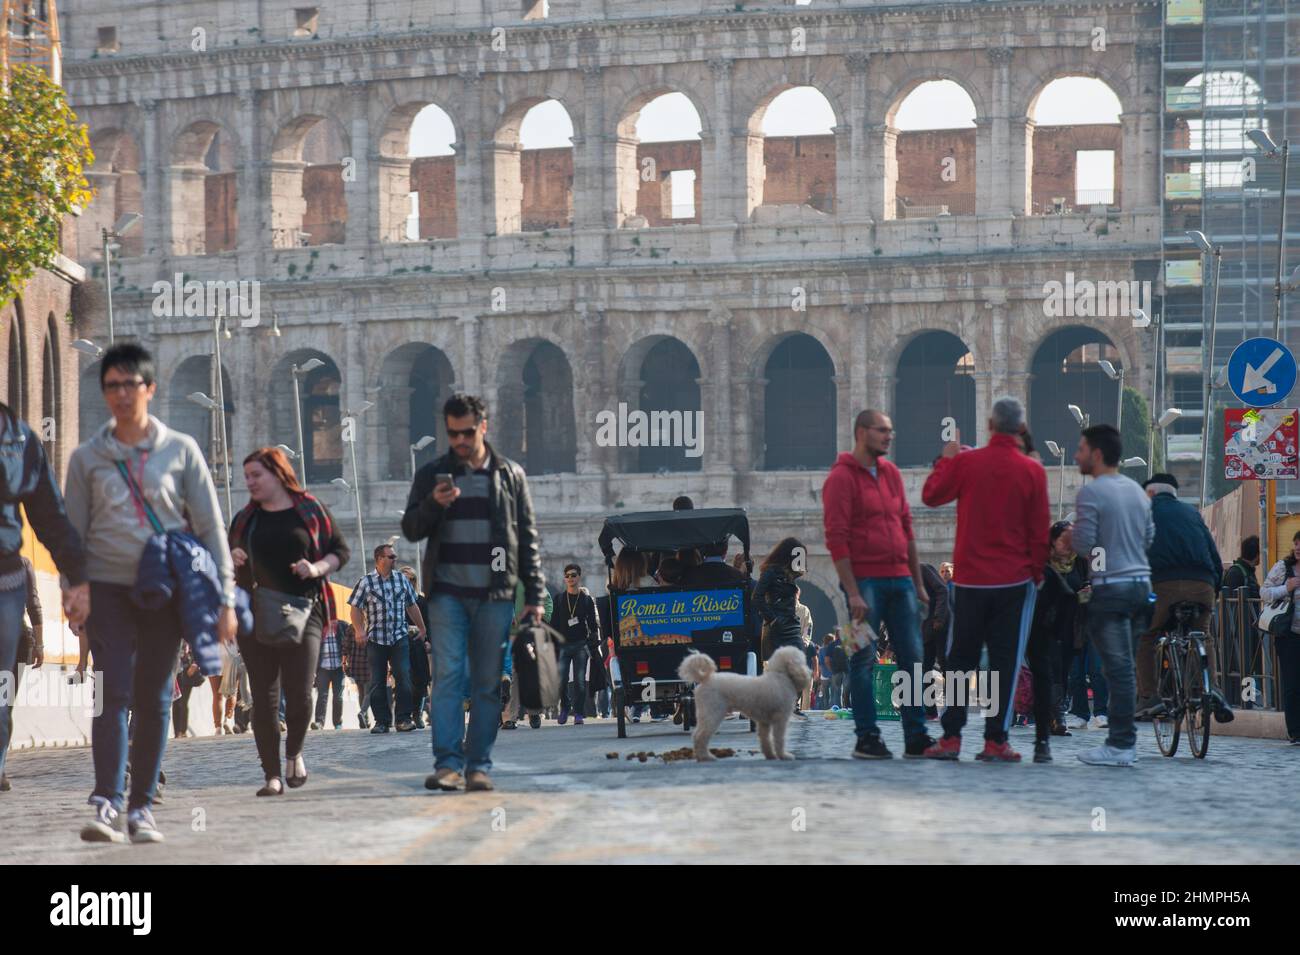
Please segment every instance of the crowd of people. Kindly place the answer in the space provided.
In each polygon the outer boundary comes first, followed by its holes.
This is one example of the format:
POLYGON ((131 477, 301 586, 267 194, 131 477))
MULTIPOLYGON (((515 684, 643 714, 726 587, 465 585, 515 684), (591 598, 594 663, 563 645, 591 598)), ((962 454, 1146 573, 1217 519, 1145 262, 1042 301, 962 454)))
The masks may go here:
MULTIPOLYGON (((306 741, 311 729, 342 728, 344 677, 357 683, 360 727, 378 735, 430 727, 434 766, 425 787, 444 791, 492 789, 492 751, 498 733, 552 714, 561 725, 611 713, 611 597, 592 595, 576 561, 563 567, 564 588, 552 596, 545 585, 537 523, 524 470, 487 443, 488 410, 477 396, 454 394, 442 408, 450 447, 415 473, 400 527, 407 539, 425 543, 421 567, 400 567, 391 542, 373 548, 374 569, 356 575, 344 616, 331 585, 354 556, 327 506, 302 487, 282 450, 260 447, 242 461, 248 501, 225 525, 210 471, 194 439, 171 429, 148 410, 157 388, 153 357, 131 343, 111 346, 101 358, 100 384, 111 418, 72 454, 61 494, 39 439, 6 407, 0 415, 0 672, 43 662, 42 618, 31 567, 21 559, 22 508, 62 576, 64 614, 82 641, 80 670, 93 660, 100 713, 93 718, 91 814, 80 832, 86 841, 161 841, 155 817, 170 722, 183 735, 192 690, 212 680, 214 729, 221 734, 252 728, 263 782, 256 796, 274 797, 307 784, 306 741), (509 637, 514 629, 544 620, 561 638, 562 697, 553 714, 521 708, 509 637)), ((987 446, 969 450, 953 439, 936 460, 920 496, 929 508, 957 504, 952 562, 921 564, 902 477, 888 457, 895 431, 888 415, 868 409, 856 417, 853 449, 839 455, 822 486, 825 540, 852 623, 815 640, 812 615, 799 597, 809 549, 797 537, 782 538, 753 569, 744 553, 729 560, 727 542, 654 555, 625 548, 613 559, 611 590, 621 594, 660 587, 745 587, 761 628, 749 636, 764 659, 783 646, 801 649, 815 681, 794 707, 851 708, 858 759, 890 758, 877 721, 875 666, 890 660, 902 674, 985 671, 992 677, 979 760, 1019 762, 1008 738, 1018 707, 1035 726, 1034 761, 1051 761, 1050 738, 1086 726, 1107 731, 1104 743, 1078 756, 1087 764, 1125 766, 1135 762, 1135 721, 1158 715, 1152 639, 1170 605, 1188 600, 1203 604, 1202 630, 1219 587, 1256 588, 1257 541, 1225 572, 1199 512, 1177 500, 1175 478, 1157 474, 1142 487, 1119 473, 1120 435, 1108 424, 1083 429, 1074 460, 1088 480, 1077 495, 1075 522, 1050 522, 1046 479, 1018 400, 1004 397, 993 404, 987 446)), ((905 758, 958 759, 968 703, 951 685, 937 701, 910 686, 900 706, 905 758)), ((1278 643, 1289 737, 1300 743, 1300 615, 1290 615, 1278 643)), ((1271 568, 1259 590, 1265 600, 1288 600, 1299 585, 1300 533, 1291 554, 1271 568)), ((12 720, 0 713, 0 791, 12 720)), ((649 702, 649 719, 683 718, 671 703, 649 702)), ((1231 720, 1232 711, 1219 693, 1216 716, 1231 720)), ((638 723, 646 709, 632 702, 628 716, 638 723)))

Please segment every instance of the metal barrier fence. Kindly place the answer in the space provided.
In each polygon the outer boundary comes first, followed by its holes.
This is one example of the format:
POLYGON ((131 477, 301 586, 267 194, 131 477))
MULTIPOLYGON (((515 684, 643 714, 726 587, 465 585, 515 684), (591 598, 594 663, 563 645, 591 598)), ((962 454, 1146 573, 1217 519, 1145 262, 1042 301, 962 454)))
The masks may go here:
POLYGON ((1232 590, 1224 589, 1219 596, 1211 626, 1215 647, 1214 673, 1230 704, 1249 708, 1280 709, 1282 699, 1275 639, 1256 627, 1261 603, 1260 598, 1250 596, 1246 588, 1232 590))

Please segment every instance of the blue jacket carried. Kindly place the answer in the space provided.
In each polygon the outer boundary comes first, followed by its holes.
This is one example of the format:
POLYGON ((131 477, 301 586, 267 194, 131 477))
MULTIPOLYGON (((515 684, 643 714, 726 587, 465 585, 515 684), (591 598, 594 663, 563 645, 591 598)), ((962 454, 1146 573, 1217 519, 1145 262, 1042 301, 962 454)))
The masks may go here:
POLYGON ((1155 530, 1155 537, 1148 552, 1152 583, 1176 580, 1195 580, 1211 584, 1218 593, 1223 575, 1222 562, 1215 542, 1197 510, 1190 505, 1179 501, 1172 493, 1160 493, 1152 499, 1151 509, 1155 530))
MULTIPOLYGON (((177 602, 183 638, 191 650, 203 676, 214 676, 222 673, 222 660, 217 633, 217 623, 222 607, 222 590, 218 569, 211 554, 198 539, 188 533, 173 531, 153 535, 146 544, 138 568, 132 600, 143 609, 160 609, 173 601, 177 602)), ((252 634, 253 622, 249 595, 241 588, 236 588, 236 614, 240 636, 252 634)))

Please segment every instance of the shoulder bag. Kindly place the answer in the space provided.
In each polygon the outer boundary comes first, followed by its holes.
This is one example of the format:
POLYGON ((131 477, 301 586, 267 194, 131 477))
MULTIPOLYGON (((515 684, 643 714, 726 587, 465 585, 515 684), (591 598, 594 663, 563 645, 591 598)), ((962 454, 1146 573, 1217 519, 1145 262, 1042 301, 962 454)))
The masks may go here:
POLYGON ((254 548, 252 540, 259 514, 255 512, 249 524, 247 536, 247 547, 255 638, 264 645, 282 647, 300 644, 315 603, 315 598, 296 595, 257 585, 253 555, 254 548))

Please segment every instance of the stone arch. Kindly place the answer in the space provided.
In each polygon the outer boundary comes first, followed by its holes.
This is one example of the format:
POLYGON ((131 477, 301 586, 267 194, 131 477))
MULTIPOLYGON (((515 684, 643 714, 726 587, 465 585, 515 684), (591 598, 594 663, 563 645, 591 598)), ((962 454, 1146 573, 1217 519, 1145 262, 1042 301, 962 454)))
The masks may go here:
POLYGON ((625 102, 617 114, 615 145, 615 185, 618 227, 644 227, 701 222, 703 181, 702 139, 706 125, 697 99, 690 91, 657 84, 638 91, 625 102), (693 119, 686 118, 681 133, 698 124, 699 128, 678 139, 643 139, 638 129, 643 111, 664 97, 682 97, 694 112, 693 119), (688 203, 676 194, 688 178, 688 203))
POLYGON ((303 114, 283 124, 274 137, 269 165, 271 208, 272 247, 279 248, 341 243, 345 240, 348 214, 344 185, 345 161, 350 155, 350 142, 345 129, 339 119, 315 114, 303 114))
MULTIPOLYGON (((843 115, 823 86, 786 80, 771 88, 754 106, 747 119, 746 157, 747 211, 751 216, 761 206, 785 206, 806 207, 819 213, 834 214, 836 198, 836 171, 838 159, 838 139, 835 130, 844 126, 843 115), (766 121, 770 107, 779 99, 804 90, 814 91, 829 111, 832 123, 828 134, 783 135, 767 132, 766 121)), ((771 213, 779 217, 789 214, 771 213)))
POLYGON ((60 445, 63 440, 65 417, 63 407, 61 349, 58 326, 54 315, 51 311, 47 317, 42 351, 41 398, 41 418, 39 431, 43 438, 46 432, 46 421, 53 424, 52 436, 47 443, 47 455, 58 479, 62 477, 60 445))
POLYGON ((1094 205, 1119 206, 1118 184, 1122 182, 1123 130, 1120 122, 1123 106, 1116 91, 1092 70, 1060 71, 1041 82, 1030 97, 1025 116, 1025 149, 1031 153, 1030 208, 1032 214, 1059 214, 1085 210, 1094 205), (1080 81, 1099 85, 1116 100, 1112 120, 1105 123, 1067 122, 1044 123, 1038 108, 1047 100, 1049 106, 1070 92, 1065 88, 1080 81), (1101 184, 1085 186, 1080 184, 1080 175, 1099 179, 1101 184), (1110 163, 1104 162, 1106 152, 1110 163))
POLYGON ((458 160, 459 125, 450 111, 439 101, 422 99, 393 106, 381 121, 377 161, 380 241, 410 241, 434 238, 455 238, 457 233, 456 165, 458 160), (451 129, 446 143, 437 142, 433 151, 426 152, 411 140, 415 124, 431 114, 451 129))
POLYGON ((697 440, 700 432, 694 425, 701 419, 701 367, 694 351, 679 338, 670 334, 649 334, 634 342, 626 351, 620 364, 618 391, 620 402, 626 405, 629 417, 628 446, 620 446, 619 459, 621 472, 697 471, 701 469, 702 456, 687 454, 685 443, 688 425, 697 440), (662 428, 654 433, 648 422, 645 431, 647 442, 656 441, 657 445, 632 446, 631 414, 638 411, 649 415, 653 412, 668 412, 671 417, 659 419, 662 428), (665 422, 678 430, 667 434, 662 426, 665 422), (682 439, 678 447, 671 444, 676 437, 682 439))
MULTIPOLYGON (((145 180, 138 141, 131 133, 121 128, 109 127, 91 136, 91 147, 95 157, 93 165, 85 171, 87 181, 96 194, 77 223, 79 246, 85 259, 102 261, 101 229, 110 228, 126 213, 143 213, 143 195, 145 180)), ((143 229, 137 227, 124 235, 119 242, 120 250, 114 256, 127 257, 142 255, 143 250, 143 229)))
POLYGON ((319 484, 343 476, 344 447, 341 437, 341 372, 331 357, 322 351, 302 347, 287 354, 276 363, 270 381, 270 444, 284 444, 297 451, 296 412, 301 414, 305 462, 298 462, 300 475, 305 470, 308 484, 319 484), (323 362, 322 366, 299 375, 301 406, 296 409, 294 403, 294 366, 301 366, 313 358, 323 362))
POLYGON ((237 243, 237 164, 239 152, 237 140, 224 124, 207 119, 190 122, 175 138, 167 171, 171 216, 170 242, 173 253, 180 255, 202 255, 234 250, 237 243))
POLYGON ((576 458, 577 441, 573 375, 570 364, 563 350, 553 342, 538 337, 513 341, 505 349, 497 368, 497 413, 493 420, 494 439, 503 454, 520 462, 529 474, 572 473, 577 471, 576 458))
POLYGON ((835 362, 825 344, 807 331, 793 331, 774 336, 763 350, 766 355, 755 377, 764 384, 754 391, 756 401, 762 400, 762 429, 764 447, 762 470, 805 469, 821 470, 831 467, 837 452, 837 395, 835 362))
MULTIPOLYGON (((221 457, 220 432, 215 413, 190 400, 189 395, 197 392, 216 398, 212 356, 208 354, 190 355, 179 363, 168 382, 165 393, 168 426, 191 436, 209 462, 219 462, 221 457)), ((222 367, 226 422, 226 436, 233 440, 234 434, 233 415, 235 408, 233 397, 234 392, 228 368, 222 367)), ((242 456, 233 447, 230 454, 231 466, 237 469, 242 456)), ((294 442, 290 441, 288 446, 295 447, 294 442)))
POLYGON ((10 316, 6 367, 7 371, 6 377, 7 389, 5 397, 6 404, 22 419, 29 420, 28 384, 29 364, 27 356, 27 333, 22 296, 16 296, 10 309, 10 316))
POLYGON ((900 352, 895 372, 893 425, 895 429, 892 456, 898 467, 928 466, 943 448, 944 419, 953 418, 965 444, 975 444, 977 415, 974 355, 962 339, 947 330, 925 329, 911 336, 900 352))
POLYGON ((378 452, 381 457, 381 473, 385 479, 406 481, 411 478, 411 447, 427 435, 435 438, 435 442, 415 454, 417 468, 445 451, 448 445, 442 406, 457 388, 452 364, 446 353, 437 347, 423 342, 412 342, 400 346, 385 356, 379 374, 378 384, 385 408, 385 413, 376 415, 371 424, 378 428, 378 452))
POLYGON ((978 153, 976 124, 984 113, 967 80, 946 68, 913 72, 891 92, 885 116, 885 144, 884 214, 886 218, 926 218, 975 214, 978 153), (952 84, 952 94, 963 93, 971 114, 955 126, 931 126, 904 129, 900 127, 899 112, 922 87, 932 84, 952 84), (937 165, 920 159, 941 155, 946 160, 937 165))
POLYGON ((1105 374, 1097 363, 1099 359, 1109 360, 1116 368, 1126 372, 1126 387, 1137 387, 1131 375, 1136 370, 1127 365, 1123 354, 1108 334, 1098 328, 1082 324, 1070 324, 1052 329, 1034 347, 1031 359, 1028 410, 1029 426, 1040 448, 1051 438, 1070 453, 1076 443, 1079 426, 1067 407, 1073 403, 1088 415, 1092 424, 1115 423, 1119 399, 1118 385, 1105 374))
POLYGON ((813 620, 812 640, 819 648, 826 634, 834 630, 839 623, 839 615, 835 598, 841 592, 837 589, 827 590, 825 582, 815 578, 811 574, 806 574, 797 581, 800 592, 799 601, 809 608, 813 620))
POLYGON ((495 132, 491 147, 495 205, 496 233, 505 234, 571 227, 574 220, 573 211, 574 152, 572 146, 548 148, 525 148, 521 138, 521 128, 528 115, 534 108, 553 101, 562 108, 573 130, 570 142, 580 136, 579 127, 572 112, 561 97, 544 95, 526 97, 516 101, 506 110, 495 132))

